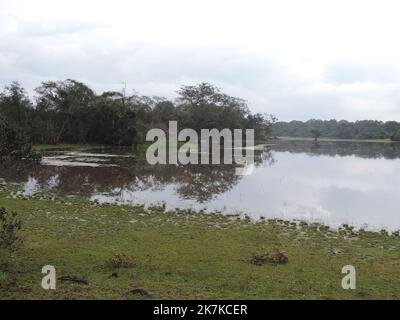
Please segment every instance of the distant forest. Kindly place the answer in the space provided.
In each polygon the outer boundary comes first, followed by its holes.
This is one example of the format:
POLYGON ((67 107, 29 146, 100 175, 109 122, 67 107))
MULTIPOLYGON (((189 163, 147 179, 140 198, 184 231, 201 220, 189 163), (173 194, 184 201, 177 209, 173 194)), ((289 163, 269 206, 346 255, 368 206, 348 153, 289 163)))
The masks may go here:
POLYGON ((391 139, 395 141, 400 141, 400 122, 390 121, 386 122, 370 120, 351 122, 343 120, 330 120, 326 121, 322 120, 316 120, 312 119, 305 122, 299 121, 281 122, 277 122, 273 125, 272 132, 273 136, 309 137, 318 138, 320 137, 325 138, 356 139, 391 139))
POLYGON ((34 144, 84 143, 115 145, 137 145, 144 142, 147 131, 153 128, 168 129, 168 121, 177 120, 179 128, 191 128, 195 130, 217 128, 242 129, 251 128, 255 129, 255 138, 259 141, 266 140, 270 133, 273 117, 259 113, 252 114, 244 100, 224 94, 219 88, 207 83, 202 83, 192 86, 184 86, 177 92, 178 97, 173 101, 160 97, 151 97, 135 94, 129 95, 124 91, 108 91, 98 94, 87 85, 78 81, 68 79, 64 81, 50 81, 44 82, 35 89, 35 99, 31 100, 22 86, 17 82, 13 82, 0 93, 0 145, 6 141, 10 147, 12 139, 19 145, 23 145, 23 141, 34 144))

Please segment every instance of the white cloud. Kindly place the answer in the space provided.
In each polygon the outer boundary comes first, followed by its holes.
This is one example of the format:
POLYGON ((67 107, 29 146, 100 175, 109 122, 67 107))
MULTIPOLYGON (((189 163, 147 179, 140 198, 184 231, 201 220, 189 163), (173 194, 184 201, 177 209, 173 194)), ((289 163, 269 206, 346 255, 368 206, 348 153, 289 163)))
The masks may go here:
POLYGON ((396 1, 383 0, 377 1, 340 0, 332 1, 307 0, 303 1, 248 1, 208 0, 198 1, 176 0, 122 1, 99 1, 1 0, 0 5, 0 86, 19 79, 30 91, 43 80, 73 78, 87 82, 97 90, 118 89, 125 80, 128 86, 144 93, 171 97, 181 84, 210 81, 226 89, 230 94, 246 98, 253 110, 273 113, 282 119, 335 118, 358 119, 371 118, 400 120, 399 92, 400 82, 400 44, 397 40, 400 21, 397 17, 399 6, 396 1))

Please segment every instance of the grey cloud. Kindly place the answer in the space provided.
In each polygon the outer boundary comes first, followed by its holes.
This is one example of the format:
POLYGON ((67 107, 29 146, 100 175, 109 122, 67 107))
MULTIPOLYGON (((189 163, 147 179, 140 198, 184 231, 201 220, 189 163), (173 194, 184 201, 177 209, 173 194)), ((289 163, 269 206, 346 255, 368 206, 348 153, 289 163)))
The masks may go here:
POLYGON ((53 36, 58 37, 62 35, 87 32, 95 30, 97 29, 106 28, 106 25, 95 22, 86 21, 51 19, 52 20, 40 21, 23 21, 18 24, 17 32, 19 36, 24 37, 44 37, 53 36))
POLYGON ((159 95, 173 98, 180 85, 208 81, 224 88, 228 93, 248 100, 250 108, 255 111, 273 113, 283 120, 318 118, 340 118, 352 120, 369 118, 392 119, 400 120, 399 72, 390 66, 353 64, 349 62, 342 62, 329 66, 321 79, 306 79, 292 73, 289 69, 267 55, 258 53, 244 48, 231 46, 197 47, 171 47, 158 45, 151 43, 127 43, 117 40, 107 33, 107 29, 95 23, 82 23, 66 20, 64 23, 44 26, 37 24, 19 25, 15 33, 0 32, 0 85, 3 86, 14 80, 20 81, 30 92, 43 81, 72 78, 86 82, 98 91, 121 88, 121 82, 126 81, 130 89, 135 89, 146 95, 159 95), (371 82, 374 86, 352 86, 353 83, 361 83, 366 81, 371 82), (325 84, 329 84, 328 89, 324 89, 325 84))
POLYGON ((344 84, 370 81, 368 82, 389 83, 400 83, 400 67, 382 63, 362 63, 355 61, 340 61, 328 66, 324 73, 324 79, 329 82, 337 84, 345 83, 344 84))
POLYGON ((285 75, 278 64, 270 59, 242 49, 233 47, 183 48, 166 47, 145 43, 134 43, 121 45, 112 39, 108 39, 109 46, 105 49, 97 41, 99 36, 89 41, 62 35, 56 37, 43 39, 35 37, 28 37, 22 40, 17 38, 8 38, 0 47, 3 57, 8 57, 10 64, 16 68, 41 78, 63 78, 67 77, 85 79, 93 83, 101 84, 127 82, 132 86, 144 87, 154 83, 154 93, 157 94, 157 86, 166 83, 179 85, 188 82, 209 81, 225 87, 240 87, 253 90, 265 90, 280 91, 291 85, 292 80, 285 75))

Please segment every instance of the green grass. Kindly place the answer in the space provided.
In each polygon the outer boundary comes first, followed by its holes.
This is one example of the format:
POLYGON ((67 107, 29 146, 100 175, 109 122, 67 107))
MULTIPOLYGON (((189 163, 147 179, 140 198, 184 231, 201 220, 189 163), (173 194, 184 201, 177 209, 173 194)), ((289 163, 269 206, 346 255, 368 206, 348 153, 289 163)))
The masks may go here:
POLYGON ((0 194, 0 205, 18 213, 23 222, 22 236, 24 243, 14 254, 9 266, 1 264, 0 276, 0 299, 137 299, 144 298, 132 291, 139 288, 146 290, 155 299, 390 299, 399 297, 400 279, 400 237, 370 232, 354 232, 348 229, 337 232, 318 225, 305 225, 301 227, 282 221, 261 221, 255 224, 249 220, 215 214, 197 213, 177 210, 166 213, 160 206, 148 211, 139 206, 94 205, 79 199, 58 199, 54 201, 33 199, 12 199, 5 196, 7 191, 0 194), (87 280, 88 285, 58 281, 56 290, 45 291, 41 287, 41 270, 44 265, 54 265, 58 276, 74 276, 87 280), (256 254, 271 252, 276 249, 282 250, 289 259, 287 264, 268 264, 260 266, 251 264, 247 261, 256 254), (343 290, 341 286, 341 268, 349 264, 354 265, 357 272, 357 290, 343 290), (111 266, 110 261, 114 254, 122 254, 135 261, 131 267, 117 269, 111 266))
MULTIPOLYGON (((383 143, 397 143, 389 139, 349 139, 329 138, 318 138, 318 141, 323 142, 362 142, 383 143)), ((314 138, 310 137, 294 137, 284 136, 280 136, 276 138, 279 140, 298 141, 314 141, 314 138)))

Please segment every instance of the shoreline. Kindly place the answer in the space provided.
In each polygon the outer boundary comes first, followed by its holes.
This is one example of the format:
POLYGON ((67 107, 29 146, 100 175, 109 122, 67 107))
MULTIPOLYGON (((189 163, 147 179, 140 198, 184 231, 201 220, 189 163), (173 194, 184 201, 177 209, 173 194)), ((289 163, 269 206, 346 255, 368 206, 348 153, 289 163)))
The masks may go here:
MULTIPOLYGON (((317 142, 355 142, 374 143, 378 143, 395 144, 400 143, 400 141, 393 141, 389 139, 351 139, 329 138, 318 138, 317 142)), ((303 137, 281 136, 277 136, 277 139, 272 139, 269 141, 309 141, 314 142, 315 139, 311 137, 303 137)))
POLYGON ((242 219, 256 223, 262 222, 275 221, 286 224, 296 224, 302 226, 314 225, 322 228, 326 228, 336 232, 344 228, 350 228, 355 231, 363 231, 375 233, 400 234, 400 228, 396 229, 391 229, 381 226, 370 226, 364 222, 357 225, 350 222, 345 222, 332 224, 324 222, 320 219, 310 219, 297 217, 287 218, 279 216, 273 216, 261 215, 253 218, 250 211, 231 211, 228 209, 214 209, 203 207, 196 208, 189 206, 179 206, 162 202, 127 202, 105 201, 94 200, 78 195, 58 195, 54 193, 46 193, 42 191, 31 195, 22 194, 17 192, 12 186, 4 185, 0 185, 0 199, 5 199, 27 201, 42 201, 59 202, 78 201, 86 204, 90 206, 109 206, 135 208, 139 207, 148 210, 148 208, 159 208, 166 212, 179 211, 194 214, 220 215, 225 217, 242 219))

